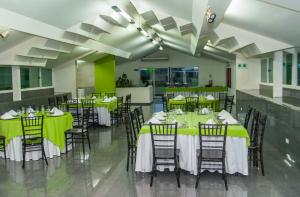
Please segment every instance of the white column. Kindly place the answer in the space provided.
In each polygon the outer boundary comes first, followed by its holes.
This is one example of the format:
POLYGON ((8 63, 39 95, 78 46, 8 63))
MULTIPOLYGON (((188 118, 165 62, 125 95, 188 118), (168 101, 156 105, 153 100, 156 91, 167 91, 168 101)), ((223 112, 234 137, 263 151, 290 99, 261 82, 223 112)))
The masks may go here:
POLYGON ((273 97, 282 97, 282 92, 283 84, 282 86, 283 80, 283 51, 278 51, 274 53, 273 71, 273 97))
POLYGON ((13 93, 13 101, 17 101, 21 100, 21 86, 20 71, 20 67, 18 66, 12 66, 12 77, 13 93))
POLYGON ((297 86, 297 50, 298 49, 294 48, 292 50, 293 57, 292 70, 292 84, 293 86, 297 86))

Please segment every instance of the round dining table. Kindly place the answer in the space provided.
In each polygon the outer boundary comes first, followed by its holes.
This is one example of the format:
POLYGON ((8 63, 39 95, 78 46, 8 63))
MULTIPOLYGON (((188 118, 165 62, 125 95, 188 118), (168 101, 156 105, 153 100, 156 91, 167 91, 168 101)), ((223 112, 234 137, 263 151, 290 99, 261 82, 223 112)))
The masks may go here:
MULTIPOLYGON (((71 129, 73 124, 73 117, 69 112, 65 112, 64 115, 59 116, 45 115, 44 116, 43 134, 44 138, 44 147, 47 158, 52 158, 55 156, 59 156, 65 152, 65 131, 71 129)), ((21 117, 16 117, 15 119, 7 120, 0 120, 0 136, 5 136, 6 140, 6 156, 11 160, 18 161, 22 161, 22 138, 23 134, 22 130, 21 117)), ((42 156, 41 151, 34 152, 26 152, 26 160, 39 160, 42 156)), ((4 158, 4 153, 0 151, 0 156, 4 158)))

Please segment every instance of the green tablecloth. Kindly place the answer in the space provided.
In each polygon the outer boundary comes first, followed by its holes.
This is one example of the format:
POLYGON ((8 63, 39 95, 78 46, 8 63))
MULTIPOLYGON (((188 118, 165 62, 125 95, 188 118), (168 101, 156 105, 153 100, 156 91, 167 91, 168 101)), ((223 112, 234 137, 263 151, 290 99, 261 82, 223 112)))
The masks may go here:
MULTIPOLYGON (((213 115, 197 115, 199 114, 192 112, 191 112, 181 115, 170 115, 170 113, 169 113, 167 118, 167 122, 174 118, 181 125, 185 125, 185 127, 179 127, 177 133, 181 135, 198 135, 198 122, 204 123, 208 120, 214 118, 213 115)), ((246 138, 247 144, 248 145, 250 145, 250 139, 247 131, 242 125, 238 124, 234 125, 228 125, 227 134, 227 136, 233 137, 237 137, 246 138)), ((144 125, 141 130, 140 134, 150 133, 150 129, 149 125, 144 125)))
MULTIPOLYGON (((71 129, 72 127, 73 122, 73 118, 72 116, 69 112, 65 112, 65 115, 57 117, 54 117, 44 116, 44 125, 43 129, 44 133, 44 137, 60 148, 60 150, 64 150, 65 146, 65 131, 71 129)), ((6 137, 6 142, 8 145, 9 141, 15 137, 23 136, 22 135, 22 127, 20 118, 16 119, 10 120, 0 120, 0 135, 6 137)))
MULTIPOLYGON (((214 111, 220 111, 220 101, 219 99, 213 100, 208 100, 204 97, 199 97, 199 103, 208 104, 212 103, 214 111)), ((185 99, 181 100, 179 100, 169 99, 168 103, 168 107, 170 107, 170 105, 174 105, 179 104, 177 105, 182 105, 186 103, 185 99)))
MULTIPOLYGON (((107 108, 109 112, 110 111, 114 111, 117 107, 117 99, 114 100, 110 102, 104 102, 104 99, 102 98, 96 98, 95 101, 94 107, 98 107, 107 108)), ((79 105, 80 109, 82 107, 81 102, 79 105)), ((63 103, 63 105, 66 105, 66 103, 63 103)), ((75 105, 76 104, 72 105, 75 106, 75 105)), ((86 98, 89 99, 91 98, 86 98)))

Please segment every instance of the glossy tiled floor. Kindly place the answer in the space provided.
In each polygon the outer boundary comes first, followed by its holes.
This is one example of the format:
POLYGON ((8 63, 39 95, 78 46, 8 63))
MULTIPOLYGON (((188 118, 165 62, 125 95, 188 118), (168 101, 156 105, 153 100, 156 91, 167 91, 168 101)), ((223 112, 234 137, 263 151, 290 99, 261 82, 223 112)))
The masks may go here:
MULTIPOLYGON (((144 174, 135 174, 132 168, 128 173, 125 168, 126 156, 126 137, 123 127, 113 128, 101 128, 93 129, 91 133, 92 145, 92 151, 84 156, 80 152, 81 148, 76 149, 74 155, 58 157, 49 160, 49 167, 43 165, 42 161, 27 162, 25 171, 21 168, 21 163, 8 161, 0 160, 0 197, 39 197, 37 196, 82 197, 90 196, 109 197, 132 197, 137 196, 141 197, 160 196, 168 197, 169 196, 192 197, 196 196, 215 197, 279 197, 283 196, 296 197, 300 196, 300 189, 299 184, 300 176, 300 172, 298 168, 287 166, 284 161, 284 156, 279 155, 277 150, 266 143, 265 147, 266 176, 262 177, 258 171, 251 168, 249 177, 239 176, 229 176, 229 190, 225 191, 224 185, 219 175, 202 175, 198 189, 194 190, 195 177, 187 174, 182 174, 181 179, 181 187, 179 190, 176 185, 175 177, 171 175, 160 175, 156 178, 152 188, 149 187, 149 176, 144 174)), ((153 107, 145 107, 146 116, 152 112, 153 107)), ((155 106, 155 111, 159 106, 155 106)))

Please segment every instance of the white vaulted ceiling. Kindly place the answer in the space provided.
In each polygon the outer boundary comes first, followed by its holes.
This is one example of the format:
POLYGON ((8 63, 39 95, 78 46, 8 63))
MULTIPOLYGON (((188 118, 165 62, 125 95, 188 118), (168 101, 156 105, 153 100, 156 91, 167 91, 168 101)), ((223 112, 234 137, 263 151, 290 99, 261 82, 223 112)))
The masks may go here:
POLYGON ((137 58, 148 55, 158 50, 158 46, 153 44, 150 39, 144 36, 136 28, 141 27, 151 35, 158 35, 162 40, 162 46, 171 48, 197 56, 201 55, 222 56, 221 50, 225 59, 231 54, 241 54, 247 57, 251 57, 270 52, 300 45, 300 30, 297 25, 300 18, 300 2, 291 0, 184 0, 62 0, 1 0, 0 5, 0 26, 10 30, 9 37, 0 40, 0 64, 43 66, 55 66, 76 58, 94 60, 101 57, 105 54, 111 54, 125 58, 137 58), (111 6, 117 6, 122 9, 134 19, 135 24, 130 24, 118 13, 113 10, 111 6), (213 24, 208 24, 206 20, 206 11, 210 7, 218 16, 213 24))

